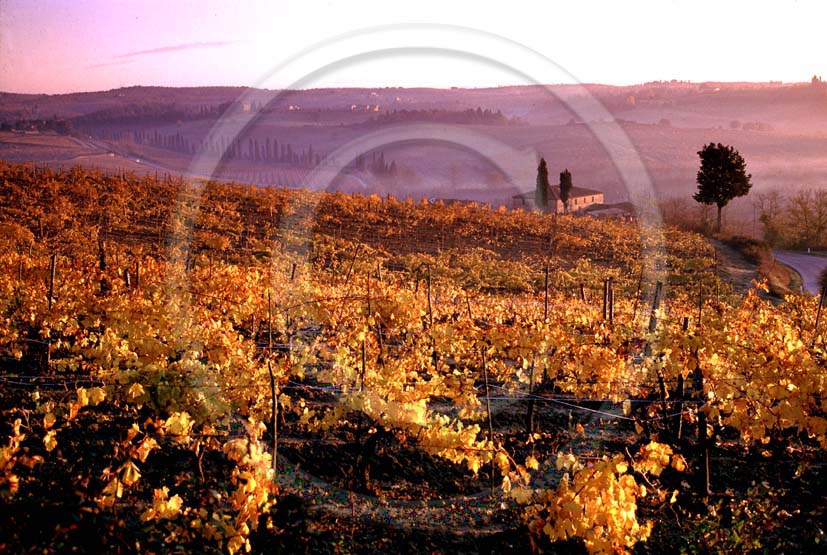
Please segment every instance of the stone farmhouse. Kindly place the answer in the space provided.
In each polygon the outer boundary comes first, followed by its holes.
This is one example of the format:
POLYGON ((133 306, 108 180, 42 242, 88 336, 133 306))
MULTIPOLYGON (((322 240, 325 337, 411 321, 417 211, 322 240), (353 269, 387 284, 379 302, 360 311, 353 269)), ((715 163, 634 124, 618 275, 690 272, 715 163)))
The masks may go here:
MULTIPOLYGON (((569 205, 569 213, 580 212, 589 207, 595 205, 602 205, 604 202, 604 195, 602 191, 573 186, 570 192, 569 205)), ((521 208, 525 210, 535 210, 535 190, 529 191, 512 196, 512 209, 521 208)), ((567 212, 563 202, 560 198, 560 188, 558 184, 551 187, 551 197, 549 200, 549 213, 554 213, 561 214, 567 212)))

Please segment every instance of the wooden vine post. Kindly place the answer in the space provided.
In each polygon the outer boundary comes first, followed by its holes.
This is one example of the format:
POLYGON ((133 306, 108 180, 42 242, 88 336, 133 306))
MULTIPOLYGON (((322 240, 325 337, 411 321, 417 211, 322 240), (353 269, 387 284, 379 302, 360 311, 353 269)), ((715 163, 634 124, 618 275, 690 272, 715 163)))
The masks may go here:
POLYGON ((99 267, 99 271, 105 271, 106 267, 105 250, 105 242, 102 238, 98 242, 99 267))
POLYGON ((361 359, 360 382, 360 386, 359 391, 363 393, 364 389, 366 371, 367 354, 366 349, 366 340, 362 338, 361 345, 361 359))
POLYGON ((613 278, 609 276, 608 283, 608 314, 609 322, 610 326, 613 326, 614 316, 614 305, 613 282, 613 278))
MULTIPOLYGON (((482 350, 482 364, 484 383, 489 434, 489 440, 492 445, 492 450, 494 445, 493 432, 493 425, 490 401, 489 384, 487 368, 485 347, 483 345, 482 350)), ((491 466, 491 493, 494 494, 494 474, 495 462, 494 457, 492 457, 491 466)))
POLYGON ((367 312, 367 316, 369 319, 371 315, 371 277, 369 272, 366 276, 366 300, 367 312))
MULTIPOLYGON (((56 263, 57 255, 53 253, 50 258, 49 284, 48 301, 48 308, 51 313, 54 294, 54 288, 56 273, 56 263)), ((51 364, 51 335, 50 333, 46 339, 46 370, 49 371, 51 364)))
MULTIPOLYGON (((431 270, 430 265, 427 266, 426 285, 427 306, 428 314, 428 322, 427 327, 430 331, 433 325, 433 308, 432 303, 431 270)), ((439 355, 435 347, 435 341, 432 333, 429 332, 432 349, 432 360, 434 371, 438 371, 439 361, 439 355)))
POLYGON ((357 247, 345 277, 345 281, 344 284, 346 288, 349 283, 350 276, 356 261, 360 253, 361 247, 360 243, 357 247))
POLYGON ((638 309, 640 303, 641 293, 643 282, 643 267, 642 265, 639 277, 635 295, 635 299, 633 311, 632 326, 636 326, 637 317, 638 309))
MULTIPOLYGON (((648 333, 651 334, 655 331, 658 322, 657 317, 657 311, 660 305, 660 301, 662 290, 662 283, 657 281, 653 298, 648 327, 648 333)), ((647 340, 644 352, 644 357, 649 357, 651 354, 651 343, 647 340)), ((661 382, 660 387, 662 395, 665 395, 664 386, 661 382)))
POLYGON ((547 263, 545 267, 544 278, 544 315, 543 319, 544 323, 548 321, 549 297, 549 268, 547 263))
POLYGON ((428 323, 429 329, 433 324, 433 316, 431 296, 431 270, 430 265, 427 266, 426 289, 427 299, 428 319, 428 323))
POLYGON ((48 307, 51 311, 53 301, 54 291, 54 287, 56 272, 56 254, 52 254, 50 258, 49 282, 48 303, 48 307))
POLYGON ((653 333, 657 326, 657 311, 660 305, 662 290, 662 284, 659 280, 656 284, 650 316, 648 328, 649 333, 653 333))
POLYGON ((825 294, 827 294, 827 284, 822 285, 818 308, 811 342, 811 347, 813 347, 815 343, 818 332, 820 320, 820 317, 825 298, 825 294))
POLYGON ((278 401, 276 389, 275 377, 273 372, 271 360, 272 354, 272 312, 271 293, 268 287, 268 370, 270 382, 271 404, 271 423, 273 430, 272 465, 274 473, 278 474, 278 456, 277 452, 278 440, 278 401))
POLYGON ((702 472, 699 474, 698 487, 699 491, 705 496, 710 495, 709 447, 707 433, 707 422, 706 415, 703 410, 705 404, 704 387, 704 378, 696 352, 696 366, 693 377, 693 385, 696 395, 698 416, 697 423, 697 436, 699 452, 702 458, 704 467, 702 472))
POLYGON ((530 367, 529 384, 529 399, 527 405, 527 409, 525 421, 526 437, 529 440, 534 429, 534 417, 536 404, 535 393, 535 353, 532 353, 532 362, 530 367))
POLYGON ((605 278, 603 282, 602 315, 602 320, 605 321, 608 319, 608 307, 609 285, 609 279, 605 278))
POLYGON ((609 277, 604 280, 603 289, 603 306, 602 315, 604 321, 608 320, 611 326, 613 323, 614 304, 613 293, 613 277, 609 277))
MULTIPOLYGON (((703 495, 708 496, 710 491, 709 448, 707 433, 707 419, 703 409, 706 402, 704 391, 704 378, 696 348, 693 352, 696 366, 693 373, 693 379, 694 399, 697 404, 697 433, 698 449, 703 461, 704 467, 698 478, 697 488, 703 495)), ((700 329, 702 320, 703 298, 703 283, 699 280, 698 307, 698 322, 696 329, 700 329)), ((684 330, 688 329, 689 324, 688 318, 684 318, 684 330)))
MULTIPOLYGON (((366 373, 367 352, 366 343, 366 338, 361 339, 361 360, 360 383, 360 392, 364 391, 364 385, 366 373)), ((366 304, 367 308, 366 313, 366 325, 367 325, 371 316, 371 285, 370 272, 366 276, 366 304)))
MULTIPOLYGON (((682 428, 685 397, 684 386, 684 378, 682 373, 678 373, 677 384, 674 392, 674 396, 679 404, 679 413, 677 422, 674 427, 674 433, 675 441, 680 441, 682 436, 682 428)), ((683 318, 682 327, 682 331, 687 335, 689 328, 690 318, 687 316, 683 318)))
POLYGON ((108 287, 107 281, 105 275, 102 274, 106 270, 107 264, 106 265, 105 245, 106 247, 104 239, 99 239, 98 244, 99 268, 101 273, 100 284, 100 294, 103 295, 107 293, 108 287))

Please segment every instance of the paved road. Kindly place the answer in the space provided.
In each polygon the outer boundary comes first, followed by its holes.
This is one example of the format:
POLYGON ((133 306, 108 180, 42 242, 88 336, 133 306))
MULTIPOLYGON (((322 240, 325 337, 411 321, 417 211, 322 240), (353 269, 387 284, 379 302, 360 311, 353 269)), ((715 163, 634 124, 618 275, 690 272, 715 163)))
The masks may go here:
POLYGON ((809 255, 805 253, 786 251, 773 251, 773 256, 780 262, 793 268, 802 276, 804 289, 811 294, 818 294, 820 290, 819 279, 821 272, 827 268, 827 257, 809 255))

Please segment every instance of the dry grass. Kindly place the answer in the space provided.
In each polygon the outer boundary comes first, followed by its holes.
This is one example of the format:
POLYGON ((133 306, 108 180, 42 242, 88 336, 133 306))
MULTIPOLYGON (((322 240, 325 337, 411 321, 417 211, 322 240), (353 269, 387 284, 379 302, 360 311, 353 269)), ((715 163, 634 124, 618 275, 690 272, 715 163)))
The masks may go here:
POLYGON ((48 147, 59 148, 78 148, 79 144, 70 138, 65 136, 43 133, 0 132, 0 142, 22 146, 48 147))
POLYGON ((759 278, 766 279, 771 295, 780 298, 792 294, 800 292, 802 281, 801 276, 793 269, 775 260, 772 254, 770 247, 766 242, 741 236, 730 236, 726 237, 719 237, 720 241, 738 251, 748 260, 756 265, 759 278))

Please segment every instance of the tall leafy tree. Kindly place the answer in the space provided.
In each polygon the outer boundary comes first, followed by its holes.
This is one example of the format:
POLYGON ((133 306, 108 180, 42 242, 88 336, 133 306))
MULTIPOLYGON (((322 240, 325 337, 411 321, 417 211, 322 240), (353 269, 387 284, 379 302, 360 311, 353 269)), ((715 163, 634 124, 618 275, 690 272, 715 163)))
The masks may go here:
POLYGON ((545 160, 542 157, 538 165, 537 174, 535 196, 535 204, 536 208, 545 212, 549 211, 549 203, 551 195, 551 189, 549 181, 547 165, 545 160))
POLYGON ((698 152, 700 159, 700 168, 697 175, 698 191, 692 196, 695 201, 708 205, 715 204, 717 208, 717 231, 721 231, 722 217, 722 208, 728 204, 732 199, 746 195, 751 187, 751 174, 746 173, 746 164, 740 153, 731 146, 721 144, 709 143, 698 152))
POLYGON ((567 212, 569 208, 569 201, 571 194, 572 186, 572 177, 570 172, 566 169, 560 173, 560 199, 563 203, 567 212))

